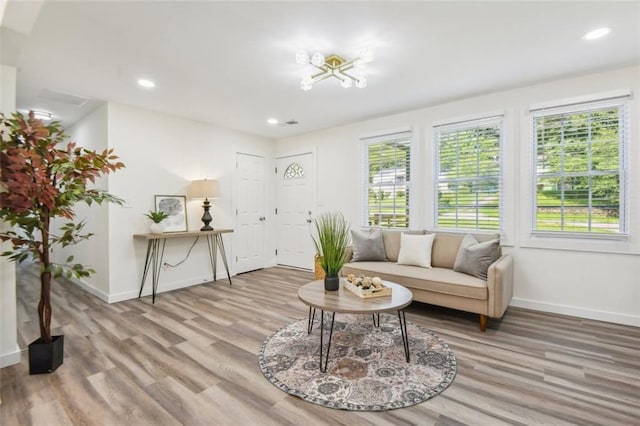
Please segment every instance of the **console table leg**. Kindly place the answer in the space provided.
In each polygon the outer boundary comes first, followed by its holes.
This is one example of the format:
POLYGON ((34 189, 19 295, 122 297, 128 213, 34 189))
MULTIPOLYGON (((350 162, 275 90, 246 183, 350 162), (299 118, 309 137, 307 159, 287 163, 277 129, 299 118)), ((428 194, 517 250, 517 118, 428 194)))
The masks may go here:
POLYGON ((409 342, 405 314, 404 310, 398 310, 398 316, 400 324, 400 328, 403 342, 404 350, 405 354, 406 362, 410 362, 409 342))
POLYGON ((331 344, 332 334, 333 328, 334 326, 335 312, 332 313, 330 330, 329 337, 326 354, 324 357, 325 362, 323 368, 323 346, 324 324, 324 310, 321 311, 320 338, 320 346, 319 350, 320 356, 320 370, 322 373, 326 373, 331 344))
POLYGON ((229 269, 227 261, 227 258, 224 246, 223 239, 221 234, 217 234, 216 236, 221 255, 225 268, 229 282, 230 285, 232 285, 229 269))
POLYGON ((216 243, 215 238, 213 235, 207 235, 206 238, 208 249, 211 267, 212 267, 213 281, 217 280, 216 279, 216 263, 215 259, 216 253, 214 248, 216 243))
POLYGON ((154 305, 162 265, 166 240, 167 239, 156 239, 154 241, 152 253, 153 260, 152 291, 152 302, 154 305))
POLYGON ((144 284, 146 280, 150 264, 151 258, 152 249, 154 240, 149 240, 148 242, 145 261, 144 266, 142 279, 138 298, 141 298, 141 295, 143 290, 144 284))

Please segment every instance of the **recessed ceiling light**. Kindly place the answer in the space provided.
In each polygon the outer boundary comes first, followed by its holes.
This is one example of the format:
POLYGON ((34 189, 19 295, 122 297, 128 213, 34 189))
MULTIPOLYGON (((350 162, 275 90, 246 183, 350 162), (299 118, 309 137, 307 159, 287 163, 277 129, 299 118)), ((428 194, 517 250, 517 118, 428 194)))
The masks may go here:
POLYGON ((267 121, 268 124, 274 125, 278 124, 279 121, 277 119, 273 118, 269 118, 267 121))
POLYGON ((153 81, 146 79, 139 79, 137 82, 138 85, 145 88, 151 88, 155 87, 155 83, 153 81))
POLYGON ((594 40, 605 36, 610 33, 611 29, 606 27, 602 27, 591 31, 585 34, 582 38, 585 40, 594 40))

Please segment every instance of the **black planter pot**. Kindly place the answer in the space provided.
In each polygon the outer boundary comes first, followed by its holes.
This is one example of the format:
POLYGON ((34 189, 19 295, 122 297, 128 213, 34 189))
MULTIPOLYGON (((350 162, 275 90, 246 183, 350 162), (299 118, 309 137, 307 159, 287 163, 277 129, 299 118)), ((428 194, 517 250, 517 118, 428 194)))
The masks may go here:
POLYGON ((52 343, 43 343, 42 338, 39 338, 30 344, 28 348, 29 356, 29 372, 31 375, 36 374, 50 373, 56 370, 63 362, 63 356, 64 338, 63 334, 58 336, 52 336, 52 343))
POLYGON ((339 280, 340 278, 336 276, 332 277, 326 276, 324 279, 324 287, 326 291, 337 291, 339 288, 339 280))

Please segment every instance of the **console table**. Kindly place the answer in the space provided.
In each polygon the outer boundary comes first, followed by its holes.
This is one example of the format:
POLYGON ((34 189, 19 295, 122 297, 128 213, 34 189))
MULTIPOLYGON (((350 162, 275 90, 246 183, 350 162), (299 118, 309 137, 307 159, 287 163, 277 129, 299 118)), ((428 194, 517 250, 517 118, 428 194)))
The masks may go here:
POLYGON ((134 234, 134 239, 145 240, 148 242, 139 296, 140 299, 149 270, 152 269, 152 303, 155 303, 155 297, 161 270, 162 269, 164 252, 166 241, 169 239, 196 237, 196 241, 201 237, 206 237, 210 260, 213 272, 213 281, 216 281, 217 261, 217 252, 219 248, 230 285, 232 284, 222 237, 223 233, 232 233, 233 229, 217 229, 210 231, 191 231, 183 232, 134 234))

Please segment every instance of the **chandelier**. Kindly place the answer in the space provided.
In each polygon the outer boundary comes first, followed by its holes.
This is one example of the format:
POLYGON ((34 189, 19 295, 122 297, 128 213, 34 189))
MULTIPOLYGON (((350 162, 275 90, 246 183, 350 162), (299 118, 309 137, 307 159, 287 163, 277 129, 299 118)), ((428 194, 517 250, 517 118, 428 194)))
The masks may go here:
POLYGON ((310 64, 320 72, 304 76, 300 84, 301 89, 306 91, 311 89, 314 83, 333 77, 340 81, 340 85, 345 88, 349 88, 355 85, 358 88, 363 88, 367 86, 367 80, 364 74, 363 69, 367 63, 373 61, 373 52, 369 49, 364 49, 359 56, 354 59, 347 61, 341 57, 334 54, 327 57, 316 51, 311 57, 307 52, 301 51, 296 54, 296 62, 299 64, 310 64))

